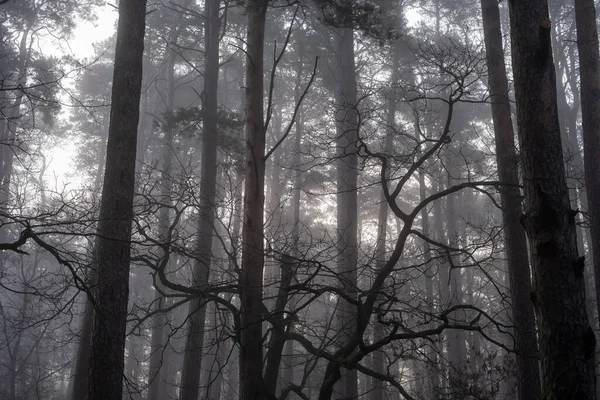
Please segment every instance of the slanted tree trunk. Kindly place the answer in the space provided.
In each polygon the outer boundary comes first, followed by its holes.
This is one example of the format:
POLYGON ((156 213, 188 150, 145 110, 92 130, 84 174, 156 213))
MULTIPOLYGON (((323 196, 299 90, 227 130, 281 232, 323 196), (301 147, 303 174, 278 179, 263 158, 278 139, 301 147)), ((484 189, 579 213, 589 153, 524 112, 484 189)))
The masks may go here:
POLYGON ((575 228, 575 212, 571 210, 565 175, 556 98, 556 82, 551 45, 547 3, 542 0, 512 0, 509 4, 510 10, 512 49, 519 134, 521 148, 525 201, 525 214, 522 219, 530 242, 530 253, 534 279, 532 296, 538 317, 543 395, 545 400, 572 399, 590 400, 595 398, 594 354, 595 350, 595 340, 593 331, 588 322, 585 310, 584 275, 584 260, 578 256, 575 228))
POLYGON ((540 398, 540 387, 539 364, 536 358, 537 348, 534 308, 528 294, 532 292, 525 231, 520 223, 521 209, 517 158, 515 149, 514 136, 509 99, 509 92, 505 66, 498 4, 496 0, 481 0, 483 22, 489 78, 490 98, 494 128, 499 180, 507 185, 500 187, 506 256, 514 327, 516 358, 516 370, 519 398, 523 400, 540 398))
POLYGON ((119 16, 113 78, 111 112, 105 173, 99 217, 97 244, 98 280, 95 295, 95 308, 90 365, 89 400, 121 400, 124 362, 124 354, 130 261, 131 233, 132 225, 137 132, 141 89, 146 7, 146 0, 131 0, 119 2, 119 16))
POLYGON ((240 400, 263 400, 266 393, 263 380, 262 339, 262 292, 264 257, 264 216, 265 146, 264 113, 263 105, 264 89, 263 67, 265 22, 268 0, 248 0, 246 8, 248 19, 246 47, 246 92, 245 105, 246 141, 244 215, 244 221, 242 235, 242 269, 240 279, 240 319, 241 323, 240 342, 240 400))
MULTIPOLYGON (((203 290, 208 288, 214 230, 217 166, 217 142, 218 134, 217 130, 219 55, 219 32, 220 28, 219 11, 220 0, 208 0, 205 4, 206 21, 205 28, 205 58, 204 89, 202 99, 202 107, 204 111, 201 176, 200 183, 202 191, 199 208, 199 224, 197 244, 197 260, 194 268, 193 285, 203 290)), ((199 297, 190 301, 190 315, 188 322, 181 383, 180 400, 197 400, 199 393, 200 373, 201 369, 204 331, 206 312, 206 300, 199 297)))

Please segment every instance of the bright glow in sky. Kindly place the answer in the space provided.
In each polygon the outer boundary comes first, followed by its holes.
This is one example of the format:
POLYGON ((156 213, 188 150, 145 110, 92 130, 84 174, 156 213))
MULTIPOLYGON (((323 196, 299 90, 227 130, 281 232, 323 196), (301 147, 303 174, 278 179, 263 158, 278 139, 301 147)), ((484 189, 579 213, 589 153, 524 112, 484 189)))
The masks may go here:
MULTIPOLYGON (((96 10, 97 19, 93 22, 83 21, 78 21, 72 37, 66 41, 51 44, 55 49, 57 55, 70 55, 80 60, 93 58, 96 53, 93 45, 106 39, 113 34, 118 15, 118 9, 106 4, 96 10)), ((61 191, 64 187, 73 188, 79 184, 75 171, 72 158, 76 151, 76 147, 73 141, 61 140, 47 155, 49 164, 46 177, 50 189, 61 191)), ((66 86, 71 86, 71 82, 65 82, 66 86)))
POLYGON ((90 57, 94 55, 94 43, 101 41, 107 38, 113 33, 115 24, 118 16, 118 11, 113 7, 106 4, 99 8, 96 13, 98 18, 93 22, 79 22, 72 39, 68 42, 71 50, 77 57, 90 57))

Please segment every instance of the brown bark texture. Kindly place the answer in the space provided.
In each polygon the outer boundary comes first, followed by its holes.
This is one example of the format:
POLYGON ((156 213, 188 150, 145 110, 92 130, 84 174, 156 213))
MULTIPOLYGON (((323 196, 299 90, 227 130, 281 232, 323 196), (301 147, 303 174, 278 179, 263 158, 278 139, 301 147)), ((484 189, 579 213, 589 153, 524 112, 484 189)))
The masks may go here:
POLYGON ((585 400, 595 399, 595 387, 594 364, 595 342, 594 333, 588 322, 585 310, 584 261, 578 254, 576 241, 575 220, 576 212, 571 209, 565 174, 557 107, 556 82, 550 37, 551 31, 546 0, 513 0, 509 1, 513 65, 525 200, 525 213, 522 219, 530 244, 530 254, 534 280, 531 296, 538 316, 542 385, 542 400, 578 399, 585 400))
POLYGON ((539 364, 536 358, 537 352, 537 344, 535 328, 535 315, 534 308, 529 296, 532 289, 525 231, 520 222, 522 211, 519 187, 518 166, 508 93, 509 93, 502 42, 499 8, 496 0, 481 0, 486 58, 489 76, 488 80, 494 129, 499 181, 506 184, 500 188, 506 257, 510 286, 510 296, 512 304, 512 318, 514 325, 514 345, 516 352, 516 371, 519 399, 536 399, 540 397, 540 387, 539 364))
POLYGON ((89 400, 121 400, 123 376, 125 339, 130 261, 131 234, 132 224, 137 134, 139 115, 146 12, 146 0, 131 0, 119 2, 119 17, 113 79, 111 111, 105 173, 98 227, 97 251, 98 279, 95 295, 96 309, 92 334, 92 346, 90 362, 89 400))

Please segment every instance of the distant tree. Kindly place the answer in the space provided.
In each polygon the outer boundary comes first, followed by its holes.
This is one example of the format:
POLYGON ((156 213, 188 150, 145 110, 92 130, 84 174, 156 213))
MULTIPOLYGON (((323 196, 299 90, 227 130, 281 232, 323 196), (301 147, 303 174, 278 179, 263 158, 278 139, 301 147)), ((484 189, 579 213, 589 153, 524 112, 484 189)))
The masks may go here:
POLYGON ((129 291, 129 278, 135 170, 137 132, 139 117, 146 9, 146 0, 134 0, 119 2, 119 18, 113 77, 112 98, 104 182, 98 223, 97 276, 97 285, 94 289, 95 314, 92 334, 89 393, 89 400, 121 400, 127 308, 129 291))
MULTIPOLYGON (((207 0, 205 4, 205 52, 204 87, 202 96, 203 126, 200 187, 201 195, 198 213, 199 217, 199 224, 197 250, 197 259, 193 275, 193 285, 202 290, 208 289, 212 257, 212 246, 214 233, 215 205, 217 185, 218 115, 219 42, 220 24, 219 10, 220 0, 207 0)), ((180 400, 194 400, 198 398, 201 366, 202 362, 207 302, 203 297, 197 297, 190 302, 190 314, 182 374, 180 400)))
POLYGON ((528 1, 509 1, 513 65, 519 134, 521 150, 525 199, 525 212, 523 221, 530 243, 530 254, 534 279, 532 295, 538 317, 543 398, 550 399, 576 398, 590 400, 595 398, 595 378, 594 374, 595 338, 585 313, 584 260, 578 256, 575 227, 575 211, 571 209, 565 175, 556 96, 556 83, 551 44, 551 25, 548 16, 547 2, 542 0, 528 1))

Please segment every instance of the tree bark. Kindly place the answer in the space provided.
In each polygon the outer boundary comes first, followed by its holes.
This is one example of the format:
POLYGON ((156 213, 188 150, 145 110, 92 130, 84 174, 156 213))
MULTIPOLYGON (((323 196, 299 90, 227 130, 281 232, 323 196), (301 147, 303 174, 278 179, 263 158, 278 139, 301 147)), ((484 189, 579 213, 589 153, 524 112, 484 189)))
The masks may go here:
POLYGON ((598 35, 596 20, 596 9, 593 1, 587 0, 575 0, 575 11, 577 31, 577 40, 579 59, 583 142, 584 146, 584 172, 586 188, 591 235, 591 245, 595 279, 596 299, 598 310, 600 310, 600 265, 600 167, 597 162, 600 154, 600 102, 599 98, 600 90, 600 61, 598 35))
POLYGON ((113 79, 111 111, 105 173, 99 217, 97 262, 98 266, 98 282, 95 294, 96 311, 94 319, 90 365, 89 400, 121 400, 127 308, 132 224, 137 133, 139 115, 145 26, 146 0, 132 0, 119 2, 119 17, 113 79))
POLYGON ((512 303, 512 318, 514 323, 515 347, 517 351, 516 360, 516 370, 519 398, 523 400, 540 398, 540 387, 539 364, 536 359, 537 349, 534 308, 529 296, 532 290, 525 232, 520 223, 521 208, 517 159, 514 140, 511 112, 508 94, 509 92, 502 45, 502 37, 498 4, 496 0, 481 0, 486 56, 489 75, 488 81, 494 129, 499 180, 507 185, 500 188, 506 257, 510 286, 510 295, 512 303))
MULTIPOLYGON (((463 393, 467 385, 466 378, 466 356, 465 341, 466 339, 464 330, 452 329, 447 333, 450 388, 452 392, 463 393)), ((457 255, 449 254, 448 260, 449 264, 450 292, 449 306, 458 306, 463 304, 463 297, 461 263, 457 255)), ((457 192, 446 196, 447 229, 448 243, 449 247, 454 248, 459 248, 458 208, 456 204, 458 197, 457 192)), ((448 180, 448 187, 451 187, 457 183, 456 178, 459 173, 454 157, 449 156, 450 161, 446 162, 446 167, 449 171, 448 180)), ((455 322, 464 324, 465 320, 463 313, 453 313, 460 315, 455 315, 455 322)))
MULTIPOLYGON (((202 97, 202 107, 204 111, 201 176, 200 183, 202 190, 199 208, 199 223, 197 249, 197 259, 193 276, 193 285, 204 290, 208 288, 214 230, 217 166, 217 141, 218 137, 217 126, 218 97, 219 53, 219 33, 220 27, 219 10, 220 0, 208 0, 206 4, 204 89, 202 97)), ((204 332, 206 313, 206 300, 199 297, 190 301, 190 311, 183 364, 181 384, 180 400, 197 400, 199 394, 200 374, 201 370, 204 332)))
POLYGON ((588 323, 585 310, 584 275, 584 260, 578 256, 575 226, 575 212, 571 210, 563 162, 556 93, 556 81, 552 56, 547 3, 542 0, 531 1, 513 0, 509 4, 510 9, 512 49, 519 134, 522 160, 525 201, 525 214, 522 219, 530 244, 530 254, 534 278, 532 297, 538 315, 543 396, 545 400, 574 398, 584 400, 595 399, 594 353, 595 349, 594 332, 588 323))
POLYGON ((240 279, 240 319, 241 323, 240 342, 240 400, 263 400, 266 393, 262 374, 263 370, 262 349, 262 290, 264 259, 264 215, 265 147, 264 112, 263 106, 264 88, 263 68, 265 23, 268 0, 249 0, 246 7, 248 17, 246 59, 246 111, 245 115, 246 131, 246 155, 244 213, 244 221, 242 235, 242 269, 240 279))
MULTIPOLYGON (((338 273, 343 289, 348 296, 356 297, 357 291, 357 244, 358 214, 357 194, 358 164, 357 155, 358 133, 357 93, 354 51, 353 28, 340 28, 335 30, 336 40, 336 59, 337 65, 336 76, 338 88, 336 99, 337 169, 337 201, 338 273)), ((345 343, 356 334, 356 307, 348 302, 340 298, 337 313, 339 343, 345 343)), ((358 398, 357 373, 356 369, 350 370, 342 369, 340 380, 336 386, 337 395, 344 399, 354 399, 358 398)), ((345 7, 352 7, 346 3, 345 7)))

